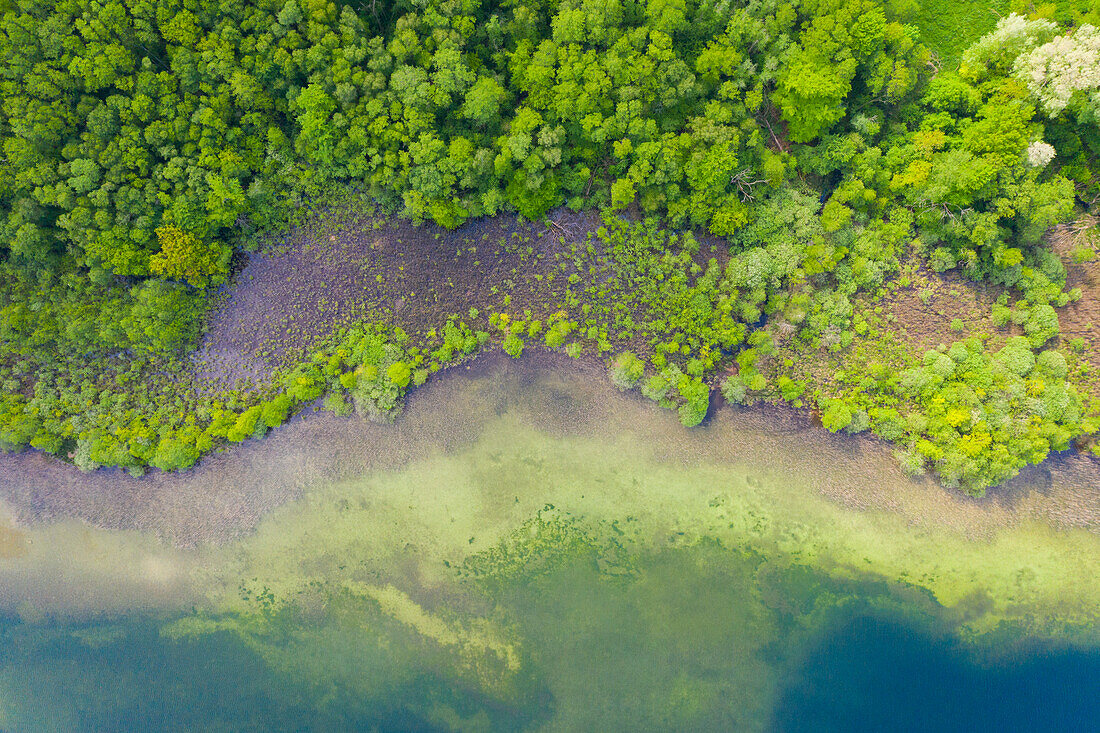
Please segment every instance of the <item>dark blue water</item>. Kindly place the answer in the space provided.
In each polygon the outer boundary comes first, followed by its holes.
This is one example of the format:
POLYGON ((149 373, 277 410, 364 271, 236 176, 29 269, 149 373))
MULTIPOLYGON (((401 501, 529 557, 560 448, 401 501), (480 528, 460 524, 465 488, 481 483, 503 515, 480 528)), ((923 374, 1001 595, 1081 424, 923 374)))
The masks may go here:
POLYGON ((776 707, 776 730, 789 732, 916 731, 1002 732, 1007 731, 1100 731, 1100 653, 1065 650, 1051 650, 1024 644, 996 665, 978 665, 964 648, 944 637, 938 638, 891 619, 860 615, 842 624, 812 651, 776 707))
MULTIPOLYGON (((28 624, 9 618, 0 625, 0 721, 8 731, 142 731, 157 730, 296 731, 365 730, 396 731, 476 730, 537 730, 557 720, 560 704, 540 678, 538 666, 513 697, 488 694, 429 668, 406 669, 368 691, 337 681, 305 677, 276 668, 234 633, 222 632, 176 641, 161 635, 159 620, 135 617, 106 624, 28 624), (442 707, 470 725, 447 724, 430 712, 442 707)), ((936 628, 922 612, 910 624, 897 612, 876 615, 858 603, 831 613, 827 628, 794 649, 777 640, 772 661, 780 670, 780 691, 764 729, 787 732, 864 731, 1087 731, 1100 729, 1100 654, 1031 645, 1012 632, 1004 635, 1006 650, 995 663, 936 628)), ((730 632, 717 608, 711 608, 718 633, 709 649, 695 648, 695 634, 673 629, 651 639, 611 635, 611 641, 651 661, 665 659, 669 669, 653 670, 659 689, 682 671, 718 685, 738 682, 731 669, 739 663, 734 637, 724 649, 721 634, 730 632), (706 658, 703 667, 684 661, 686 654, 706 658)), ((608 730, 731 729, 718 721, 731 720, 721 698, 708 700, 692 715, 645 721, 634 718, 629 726, 603 725, 608 730)), ((609 660, 606 671, 629 680, 626 688, 609 679, 597 692, 614 719, 628 720, 637 707, 629 694, 652 695, 635 671, 620 669, 622 661, 609 660)), ((583 646, 599 655, 597 636, 607 642, 606 630, 577 632, 583 646)), ((593 663, 574 647, 560 650, 580 667, 593 663)), ((608 617, 631 610, 609 602, 608 617)), ((555 729, 583 730, 566 724, 555 729)))

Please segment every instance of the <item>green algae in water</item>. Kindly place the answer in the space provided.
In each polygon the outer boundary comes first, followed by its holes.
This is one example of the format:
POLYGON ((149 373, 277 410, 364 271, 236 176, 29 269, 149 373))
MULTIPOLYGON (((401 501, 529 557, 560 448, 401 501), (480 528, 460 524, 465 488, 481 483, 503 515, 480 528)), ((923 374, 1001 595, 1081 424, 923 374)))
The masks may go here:
MULTIPOLYGON (((521 645, 522 666, 517 670, 471 666, 466 656, 422 636, 365 599, 351 595, 330 598, 323 613, 288 604, 263 616, 199 633, 178 633, 180 622, 133 619, 114 624, 46 627, 10 622, 0 632, 4 730, 370 730, 815 730, 805 708, 826 697, 834 718, 860 731, 838 697, 860 701, 875 721, 907 722, 864 691, 864 685, 894 684, 891 706, 898 703, 895 663, 923 654, 952 672, 932 691, 953 700, 946 685, 965 678, 975 683, 970 701, 976 706, 993 703, 982 686, 991 675, 952 634, 952 619, 926 592, 872 578, 837 578, 817 569, 710 542, 638 554, 629 571, 605 572, 591 552, 601 544, 580 541, 567 554, 548 547, 549 557, 526 547, 521 569, 507 568, 507 582, 488 582, 492 574, 479 574, 464 581, 482 587, 483 609, 521 645), (885 618, 898 630, 878 647, 847 630, 852 619, 885 618), (818 671, 831 665, 848 677, 851 689, 828 687, 835 677, 818 671)), ((1068 653, 1063 664, 1077 671, 1076 694, 1054 689, 1076 714, 1097 710, 1087 691, 1100 677, 1100 657, 1068 653)), ((902 695, 921 714, 929 712, 902 695)))
MULTIPOLYGON (((974 706, 991 705, 997 688, 983 683, 1054 647, 1078 674, 1074 689, 1052 689, 1036 674, 1027 682, 1074 715, 1097 714, 1097 590, 1099 537, 994 504, 961 501, 905 479, 875 447, 745 424, 745 413, 722 413, 700 430, 685 431, 672 416, 606 389, 602 381, 564 378, 551 371, 508 365, 496 373, 451 379, 362 453, 402 441, 405 460, 312 482, 300 500, 272 512, 244 540, 185 552, 160 548, 148 536, 60 526, 19 529, 29 552, 0 564, 1 605, 18 613, 0 627, 0 730, 290 729, 477 730, 809 730, 801 721, 852 723, 851 710, 877 704, 865 687, 884 684, 901 659, 915 675, 906 699, 956 700, 917 672, 941 663, 955 672, 943 682, 972 681, 974 706), (102 614, 59 595, 35 595, 15 581, 39 568, 55 569, 66 546, 83 562, 61 580, 96 599, 115 589, 140 589, 150 567, 159 580, 184 578, 151 610, 102 614), (860 619, 887 619, 897 631, 872 648, 853 642, 860 619), (853 510, 830 498, 873 485, 894 503, 853 510), (830 687, 830 665, 851 684, 830 687), (84 547, 111 547, 96 561, 84 547)), ((885 695, 869 721, 907 709, 897 696, 885 695)), ((1059 497, 1057 480, 1044 496, 1059 497)))

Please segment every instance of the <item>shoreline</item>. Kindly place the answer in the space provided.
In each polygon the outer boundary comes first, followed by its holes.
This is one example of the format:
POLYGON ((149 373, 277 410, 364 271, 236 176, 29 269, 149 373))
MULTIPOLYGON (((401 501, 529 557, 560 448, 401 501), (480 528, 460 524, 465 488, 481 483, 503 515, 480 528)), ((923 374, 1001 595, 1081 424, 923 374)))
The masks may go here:
POLYGON ((891 435, 890 450, 911 470, 928 470, 966 494, 978 495, 1056 448, 1087 448, 1093 415, 1082 401, 1078 356, 1053 353, 1039 367, 1011 351, 1005 358, 1024 365, 1027 377, 1044 383, 1037 404, 1003 401, 1025 387, 1022 374, 993 370, 1018 329, 995 334, 978 306, 992 306, 984 287, 935 277, 910 257, 880 290, 854 297, 850 346, 795 340, 795 322, 731 321, 728 304, 708 289, 729 249, 706 237, 677 249, 678 234, 663 230, 655 234, 625 216, 597 228, 595 214, 554 211, 547 228, 506 215, 468 223, 453 232, 391 220, 350 206, 322 212, 264 244, 215 298, 198 348, 151 375, 113 374, 89 406, 76 401, 74 384, 59 385, 61 415, 46 398, 17 398, 9 408, 8 442, 67 454, 78 467, 119 466, 131 471, 187 469, 198 459, 284 422, 289 412, 316 406, 320 394, 334 412, 384 413, 435 373, 469 362, 470 355, 501 348, 513 356, 545 345, 593 363, 607 381, 607 357, 618 383, 631 384, 693 426, 725 400, 767 401, 828 429, 891 435), (929 355, 957 364, 972 357, 997 388, 974 392, 964 378, 915 392, 886 377, 916 371, 913 379, 942 380, 925 365, 929 355), (934 291, 939 310, 968 302, 980 311, 962 332, 939 333, 916 296, 934 291), (654 319, 688 297, 709 303, 705 321, 654 319), (913 330, 941 343, 928 353, 904 346, 913 330), (668 262, 654 257, 675 250, 674 290, 664 293, 668 262), (1043 423, 1043 415, 1061 415, 1052 424, 1043 423))
MULTIPOLYGON (((496 348, 447 369, 424 386, 410 390, 402 413, 390 424, 376 424, 356 416, 342 418, 320 410, 316 401, 265 436, 207 455, 186 473, 154 471, 136 478, 115 467, 84 473, 74 466, 35 449, 0 455, 0 473, 5 474, 0 499, 18 526, 35 527, 75 518, 99 529, 148 531, 177 548, 227 543, 252 533, 264 518, 278 508, 301 498, 314 483, 346 480, 370 472, 398 470, 434 450, 453 451, 479 437, 455 424, 462 421, 450 404, 464 387, 487 390, 498 382, 552 380, 596 396, 575 408, 574 422, 591 427, 600 423, 592 415, 629 408, 651 412, 655 421, 675 417, 635 391, 619 392, 611 383, 602 364, 587 356, 575 359, 539 347, 514 360, 496 348)), ((905 478, 894 464, 889 443, 867 434, 831 433, 813 422, 808 410, 773 404, 729 405, 718 394, 701 426, 682 429, 682 445, 668 450, 662 461, 689 461, 696 450, 709 450, 709 433, 730 425, 776 447, 798 435, 817 453, 850 463, 849 472, 865 462, 888 479, 878 481, 873 471, 863 486, 822 483, 817 492, 849 510, 901 512, 919 522, 919 505, 926 505, 930 517, 946 511, 956 524, 964 514, 967 534, 982 535, 991 527, 1037 518, 1061 530, 1076 527, 1100 534, 1100 471, 1090 457, 1073 451, 1057 454, 977 498, 941 486, 933 477, 905 478), (903 500, 884 484, 907 487, 903 500)), ((575 427, 545 425, 546 429, 564 434, 575 427)))

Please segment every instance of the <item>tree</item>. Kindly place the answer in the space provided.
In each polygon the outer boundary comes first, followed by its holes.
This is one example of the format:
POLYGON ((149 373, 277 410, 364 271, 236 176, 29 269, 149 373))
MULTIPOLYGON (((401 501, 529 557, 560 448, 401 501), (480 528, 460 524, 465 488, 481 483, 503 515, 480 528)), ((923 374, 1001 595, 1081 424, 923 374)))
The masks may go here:
POLYGON ((161 251, 149 258, 149 269, 154 274, 167 279, 184 281, 195 287, 203 288, 223 282, 227 270, 230 253, 229 247, 220 246, 212 242, 206 243, 175 226, 166 225, 156 228, 156 234, 161 246, 161 251))
POLYGON ((1086 23, 1070 34, 1056 37, 1040 46, 1018 56, 1013 66, 1013 74, 1027 85, 1029 91, 1037 99, 1048 116, 1055 117, 1075 102, 1078 112, 1094 123, 1100 120, 1100 29, 1086 23))
POLYGON ((619 354, 612 362, 610 370, 611 379, 617 387, 624 390, 633 388, 644 375, 644 363, 632 352, 626 351, 619 354))
POLYGON ((461 108, 462 115, 482 127, 487 126, 499 119, 499 108, 507 98, 507 92, 496 79, 486 76, 480 76, 468 90, 461 108))
POLYGON ((824 411, 821 416, 822 424, 824 427, 832 432, 836 432, 848 426, 853 421, 853 415, 847 404, 842 399, 832 399, 827 402, 824 411))

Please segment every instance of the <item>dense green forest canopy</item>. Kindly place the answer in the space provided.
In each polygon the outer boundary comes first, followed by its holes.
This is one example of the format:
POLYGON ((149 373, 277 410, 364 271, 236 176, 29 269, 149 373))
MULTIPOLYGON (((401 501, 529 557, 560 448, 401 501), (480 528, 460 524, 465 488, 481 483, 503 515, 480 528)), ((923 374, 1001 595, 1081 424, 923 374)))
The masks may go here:
MULTIPOLYGON (((80 265, 100 284, 112 276, 155 277, 202 287, 224 278, 235 236, 274 224, 310 183, 352 180, 411 216, 453 227, 468 218, 513 209, 534 218, 558 204, 637 204, 677 225, 704 226, 719 235, 732 234, 750 221, 752 201, 796 175, 846 173, 840 204, 874 216, 897 204, 938 209, 964 208, 995 193, 989 184, 1020 161, 1019 153, 1049 125, 1064 162, 1082 161, 1081 129, 1037 116, 1036 101, 1011 74, 1010 48, 930 84, 932 58, 901 9, 867 0, 727 3, 645 2, 523 3, 427 2, 360 5, 325 2, 74 2, 14 2, 3 17, 3 240, 8 262, 42 273, 80 265), (881 156, 871 171, 845 170, 866 148, 881 156), (934 169, 911 168, 913 151, 934 169), (944 188, 956 169, 964 180, 944 188)), ((1052 39, 1056 26, 1038 23, 1028 38, 1034 46, 1052 39)), ((1007 241, 1000 221, 990 237, 1007 241)))
MULTIPOLYGON (((50 431, 25 406, 37 387, 32 369, 59 354, 159 354, 193 345, 208 296, 231 274, 234 250, 337 190, 355 188, 397 215, 453 228, 472 218, 512 211, 535 220, 557 206, 602 208, 724 238, 733 256, 725 271, 714 268, 684 292, 706 294, 709 311, 677 331, 684 353, 655 352, 652 366, 689 376, 676 400, 698 423, 700 380, 739 347, 738 375, 727 387, 733 400, 771 385, 792 400, 804 391, 753 368, 773 336, 752 331, 761 315, 780 313, 806 344, 831 344, 830 328, 850 334, 853 296, 881 288, 911 249, 937 271, 955 270, 1009 289, 1024 344, 1005 348, 1041 351, 1059 331, 1056 310, 1078 294, 1064 292, 1065 269, 1039 239, 1049 228, 1097 202, 1100 143, 1100 38, 1098 10, 1062 3, 1007 17, 950 65, 920 41, 928 11, 907 0, 640 0, 329 2, 322 0, 164 0, 0 0, 0 278, 3 282, 0 348, 12 427, 3 442, 22 445, 43 430, 55 437, 37 442, 57 450, 81 435, 80 426, 50 431)), ((1022 365, 1017 351, 992 352, 972 343, 926 361, 899 383, 861 388, 888 416, 820 397, 827 428, 886 427, 881 434, 910 445, 909 460, 932 460, 956 484, 986 486, 1091 429, 1081 397, 1069 386, 1055 408, 1021 404, 1029 376, 1066 381, 1055 357, 1022 365), (941 411, 949 433, 931 436, 932 402, 961 384, 969 418, 941 411), (977 414, 1040 418, 1025 447, 1013 423, 977 414), (955 445, 979 432, 963 453, 947 457, 937 445, 955 445)), ((653 250, 651 232, 616 239, 615 227, 603 240, 634 272, 653 273, 636 259, 653 250)), ((614 363, 619 373, 642 370, 629 354, 614 363)), ((196 456, 204 441, 171 435, 196 456)))

